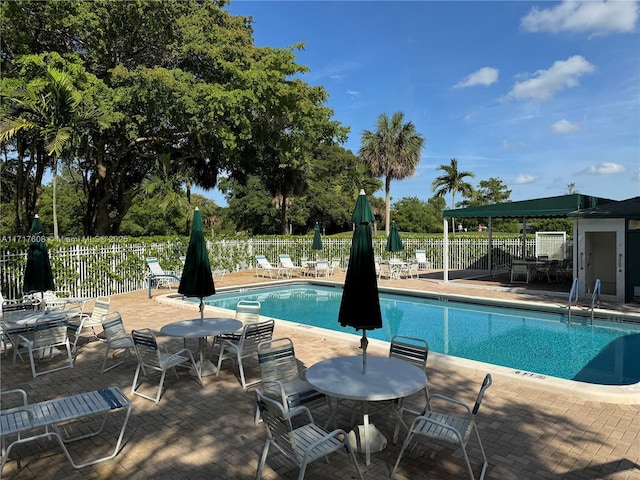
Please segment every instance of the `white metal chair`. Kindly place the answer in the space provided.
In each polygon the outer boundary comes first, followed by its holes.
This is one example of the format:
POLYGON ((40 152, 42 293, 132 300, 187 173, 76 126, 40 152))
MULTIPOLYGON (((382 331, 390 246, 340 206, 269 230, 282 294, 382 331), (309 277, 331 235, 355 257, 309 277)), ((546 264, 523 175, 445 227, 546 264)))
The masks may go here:
POLYGON ((133 330, 131 334, 138 360, 138 365, 134 377, 131 389, 131 393, 153 401, 157 404, 160 399, 167 370, 172 369, 177 379, 178 377, 176 367, 180 366, 182 367, 191 368, 197 377, 199 384, 203 386, 199 370, 195 362, 191 351, 187 349, 182 349, 174 353, 161 352, 159 346, 153 333, 150 329, 143 329, 141 330, 133 330), (147 370, 161 372, 157 394, 154 398, 139 391, 138 379, 141 371, 144 376, 147 376, 147 370))
POLYGON ((524 263, 513 262, 511 266, 510 275, 510 279, 511 283, 529 283, 532 277, 530 266, 524 263), (524 282, 520 280, 516 280, 521 277, 525 278, 524 282))
POLYGON ((260 390, 256 390, 258 408, 267 430, 267 437, 257 471, 256 480, 262 479, 262 471, 269 452, 270 446, 273 446, 289 460, 299 467, 298 480, 303 480, 308 464, 331 453, 345 449, 354 466, 359 478, 364 480, 356 457, 345 430, 337 429, 330 432, 315 424, 310 411, 306 407, 301 406, 285 411, 282 405, 263 394, 260 390), (295 428, 291 419, 299 415, 306 415, 306 423, 295 428))
POLYGON ((105 354, 101 370, 102 374, 122 364, 125 360, 135 348, 133 341, 130 334, 126 333, 122 317, 119 312, 111 312, 104 317, 102 324, 106 339, 106 347, 105 354), (105 368, 107 364, 109 352, 113 350, 119 351, 124 350, 124 356, 122 360, 105 368))
POLYGON ((477 428, 475 420, 485 392, 492 385, 491 374, 486 374, 472 410, 466 403, 436 393, 431 397, 432 401, 439 399, 464 408, 467 412, 460 416, 447 413, 441 413, 428 409, 415 419, 402 446, 390 478, 393 478, 397 470, 404 451, 416 435, 425 437, 431 440, 441 441, 460 448, 471 480, 476 480, 467 453, 467 445, 473 430, 478 442, 483 461, 481 473, 478 479, 483 480, 487 468, 488 462, 477 428))
POLYGON ((256 255, 256 276, 260 276, 265 277, 267 273, 270 278, 278 277, 280 270, 278 267, 274 267, 267 259, 264 255, 256 255))
POLYGON ((20 347, 26 348, 29 356, 33 378, 43 374, 69 368, 73 368, 73 359, 67 331, 68 324, 66 319, 55 319, 53 320, 45 319, 43 320, 38 320, 31 333, 33 338, 29 338, 23 334, 18 335, 18 342, 20 347), (37 361, 53 358, 59 353, 59 348, 65 348, 68 362, 63 365, 38 372, 36 368, 37 361))
POLYGON ((245 391, 249 386, 259 383, 260 381, 247 382, 245 378, 243 360, 252 357, 257 356, 257 350, 259 344, 272 338, 275 325, 274 319, 261 322, 246 324, 243 328, 240 338, 236 341, 225 339, 222 343, 220 350, 218 359, 216 376, 219 375, 223 360, 230 359, 237 363, 239 370, 242 387, 245 391))
POLYGON ((424 250, 416 250, 415 255, 415 259, 418 263, 418 268, 421 269, 432 269, 433 267, 431 262, 427 260, 426 255, 426 251, 424 250))
MULTIPOLYGON (((425 371, 429 350, 429 346, 426 340, 418 338, 399 335, 395 335, 392 339, 390 343, 389 357, 399 359, 410 363, 417 366, 425 371)), ((424 390, 427 409, 430 409, 430 397, 428 389, 428 375, 427 377, 427 383, 424 390)), ((412 412, 417 414, 418 412, 412 412)))
MULTIPOLYGON (((282 403, 285 411, 301 405, 307 406, 326 399, 325 395, 314 389, 303 377, 296 357, 293 342, 288 336, 263 342, 258 345, 258 361, 261 373, 261 390, 265 395, 282 403)), ((259 420, 259 411, 256 410, 256 425, 259 420)))
MULTIPOLYGON (((243 324, 256 323, 260 321, 260 312, 261 306, 260 301, 240 300, 236 305, 235 319, 241 321, 243 324)), ((240 339, 242 332, 242 328, 233 333, 218 335, 218 341, 220 349, 222 349, 222 344, 224 340, 230 340, 236 342, 240 339)), ((215 339, 212 345, 211 356, 214 353, 215 339)))
POLYGON ((90 315, 84 312, 88 302, 83 303, 80 313, 69 321, 70 337, 73 355, 77 354, 78 341, 88 329, 90 332, 88 336, 94 340, 105 341, 99 335, 100 331, 98 329, 102 330, 102 321, 109 311, 110 301, 110 297, 98 297, 95 301, 92 311, 90 315))
POLYGON ((321 260, 317 260, 315 266, 315 277, 318 277, 323 276, 328 277, 330 274, 330 267, 329 262, 326 258, 321 260))

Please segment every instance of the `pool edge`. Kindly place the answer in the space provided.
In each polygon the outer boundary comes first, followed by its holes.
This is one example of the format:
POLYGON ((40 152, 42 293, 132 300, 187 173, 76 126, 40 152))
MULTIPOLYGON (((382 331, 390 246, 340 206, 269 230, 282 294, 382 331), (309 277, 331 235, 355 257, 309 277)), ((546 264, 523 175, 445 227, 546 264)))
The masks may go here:
MULTIPOLYGON (((427 368, 432 367, 448 370, 462 370, 481 377, 490 372, 494 379, 535 389, 549 391, 587 400, 610 403, 636 405, 640 404, 640 382, 632 385, 616 386, 592 384, 533 373, 434 352, 430 352, 427 368)), ((474 297, 451 294, 446 295, 399 288, 381 287, 379 291, 391 293, 409 293, 428 298, 446 297, 457 300, 462 298, 486 304, 520 304, 528 303, 538 308, 546 304, 535 302, 488 301, 482 297, 474 297)), ((325 336, 335 336, 344 340, 359 342, 359 337, 351 333, 334 331, 276 318, 278 323, 289 328, 299 329, 307 333, 312 332, 325 336)), ((198 304, 187 305, 179 294, 171 293, 155 297, 157 302, 198 310, 198 304)), ((235 311, 216 307, 206 306, 204 311, 221 316, 233 316, 235 311)), ((375 346, 388 350, 389 342, 376 339, 369 339, 371 347, 375 346)), ((260 285, 265 287, 282 284, 301 283, 297 281, 285 280, 260 285)), ((319 282, 313 281, 308 283, 332 286, 343 286, 337 282, 319 282)), ((248 287, 239 285, 226 287, 219 292, 248 287)), ((563 308, 557 305, 546 305, 549 310, 563 308)))

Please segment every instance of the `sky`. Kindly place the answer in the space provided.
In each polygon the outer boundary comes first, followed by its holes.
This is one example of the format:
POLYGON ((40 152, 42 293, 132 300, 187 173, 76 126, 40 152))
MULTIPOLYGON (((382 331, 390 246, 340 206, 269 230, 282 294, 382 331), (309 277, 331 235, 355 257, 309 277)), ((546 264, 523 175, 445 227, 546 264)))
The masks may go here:
MULTIPOLYGON (((375 131, 378 116, 400 111, 426 140, 414 177, 391 183, 392 202, 411 195, 425 201, 432 196, 431 182, 443 172, 437 168, 456 157, 460 169, 476 173, 470 183, 477 187, 479 181, 498 177, 511 191, 513 201, 567 194, 571 182, 575 192, 618 200, 640 196, 640 3, 630 0, 604 1, 469 1, 267 1, 231 0, 228 10, 233 15, 252 16, 255 45, 286 48, 305 41, 304 50, 296 50, 297 62, 311 70, 300 77, 310 85, 321 85, 329 92, 327 106, 334 110, 333 119, 350 128, 349 139, 343 146, 357 155, 363 130, 375 131)), ((227 204, 220 193, 205 193, 221 205, 227 204)), ((373 193, 383 198, 383 190, 373 193)))

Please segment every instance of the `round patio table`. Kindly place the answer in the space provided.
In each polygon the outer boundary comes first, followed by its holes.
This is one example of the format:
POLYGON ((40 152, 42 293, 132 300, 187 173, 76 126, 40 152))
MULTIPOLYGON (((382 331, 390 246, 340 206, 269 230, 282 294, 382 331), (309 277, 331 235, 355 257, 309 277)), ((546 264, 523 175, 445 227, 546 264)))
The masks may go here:
MULTIPOLYGON (((306 372, 306 380, 317 390, 331 397, 361 402, 362 408, 366 465, 370 465, 370 454, 372 450, 372 433, 377 431, 369 426, 369 402, 403 399, 417 392, 425 387, 427 380, 425 372, 416 366, 400 359, 367 355, 366 373, 363 373, 363 356, 352 356, 331 358, 317 363, 308 368, 306 372)), ((337 405, 332 410, 329 421, 333 420, 337 409, 337 405)), ((401 419, 398 410, 394 409, 394 413, 401 419)), ((402 401, 397 405, 402 408, 402 401)))
POLYGON ((163 334, 174 337, 189 338, 199 338, 199 345, 200 357, 197 362, 197 367, 200 371, 201 376, 211 375, 217 373, 217 367, 209 360, 205 358, 206 338, 210 336, 215 337, 224 334, 232 333, 240 329, 243 325, 241 321, 230 318, 198 318, 174 322, 163 326, 160 331, 163 334))

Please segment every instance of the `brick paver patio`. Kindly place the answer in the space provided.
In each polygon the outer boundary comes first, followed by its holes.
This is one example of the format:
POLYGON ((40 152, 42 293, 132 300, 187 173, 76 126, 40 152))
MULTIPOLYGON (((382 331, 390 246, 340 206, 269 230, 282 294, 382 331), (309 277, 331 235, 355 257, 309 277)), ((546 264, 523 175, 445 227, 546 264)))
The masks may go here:
MULTIPOLYGON (((243 391, 231 362, 225 362, 220 376, 203 377, 204 387, 183 372, 179 379, 167 375, 164 394, 159 404, 132 395, 133 410, 121 452, 116 459, 74 471, 57 445, 45 443, 20 449, 20 469, 15 460, 10 460, 2 474, 3 479, 205 479, 253 479, 265 437, 264 425, 253 425, 255 393, 243 391)), ((619 405, 564 395, 495 379, 480 410, 478 426, 489 461, 487 479, 640 479, 640 405, 619 405)), ((105 375, 99 375, 105 347, 98 341, 82 346, 74 367, 32 379, 28 363, 11 364, 10 356, 1 356, 1 389, 24 388, 33 402, 114 385, 120 387, 128 396, 136 365, 134 357, 105 375)), ((196 310, 159 303, 156 298, 167 291, 156 291, 152 300, 142 291, 112 297, 111 310, 121 312, 128 330, 148 327, 158 332, 161 326, 172 321, 196 317, 196 310)), ((421 443, 406 452, 396 479, 436 479, 467 478, 466 469, 459 453, 440 446, 421 443)), ((358 338, 297 328, 276 323, 275 336, 290 336, 295 343, 297 356, 307 366, 331 356, 360 354, 358 338)), ((427 363, 430 393, 443 393, 471 403, 474 399, 485 372, 453 371, 427 363)), ((371 466, 364 466, 364 454, 357 454, 366 479, 388 479, 399 451, 400 442, 372 455, 371 466)), ((309 466, 306 479, 355 478, 355 474, 345 456, 333 455, 328 464, 318 460, 309 466)), ((275 452, 271 452, 263 474, 266 479, 297 478, 298 470, 275 452)), ((437 291, 451 291, 452 287, 422 280, 405 280, 384 284, 437 291)), ((102 440, 76 442, 71 450, 78 453, 100 451, 109 447, 102 440)), ((455 292, 463 295, 504 297, 513 294, 507 292, 456 287, 455 292)), ((225 276, 224 285, 266 281, 248 273, 225 276)), ((390 439, 394 426, 388 415, 379 415, 372 421, 390 439)), ((472 439, 470 457, 476 476, 480 470, 480 454, 472 439)), ((386 347, 374 342, 369 349, 371 355, 387 355, 386 347)), ((182 347, 182 341, 158 336, 170 349, 182 347)), ((321 425, 328 414, 325 406, 312 411, 321 425)), ((249 363, 248 376, 258 377, 257 364, 249 363)), ((545 298, 524 292, 526 299, 545 298)), ((339 420, 347 423, 351 415, 343 415, 339 420)), ((416 395, 413 407, 417 408, 421 397, 416 395)), ((196 350, 196 341, 188 345, 196 350)))

